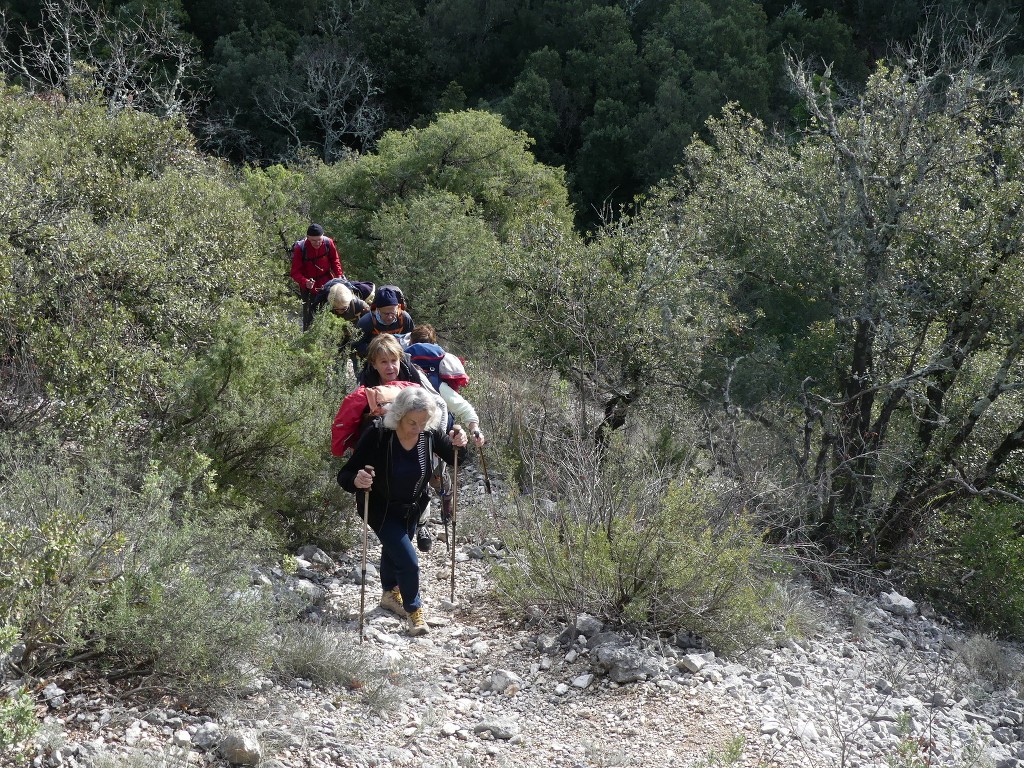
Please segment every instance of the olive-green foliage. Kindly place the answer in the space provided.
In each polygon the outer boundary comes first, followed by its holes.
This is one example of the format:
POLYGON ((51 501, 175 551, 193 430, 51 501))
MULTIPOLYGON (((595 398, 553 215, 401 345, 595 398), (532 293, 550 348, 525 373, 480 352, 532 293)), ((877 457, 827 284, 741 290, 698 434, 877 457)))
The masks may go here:
POLYGON ((375 152, 321 168, 311 180, 310 191, 314 213, 337 238, 344 262, 359 276, 399 284, 412 299, 415 320, 429 322, 456 335, 476 333, 496 318, 495 308, 504 305, 495 254, 500 244, 517 237, 527 221, 543 212, 566 225, 571 220, 562 171, 538 164, 529 151, 532 141, 524 134, 506 129, 497 116, 479 111, 441 114, 427 127, 384 134, 375 152))
POLYGON ((57 109, 9 90, 2 93, 4 168, 8 182, 0 192, 0 276, 0 325, 10 352, 2 360, 13 403, 46 402, 47 416, 75 434, 116 433, 138 446, 151 434, 159 439, 156 456, 188 481, 211 481, 238 508, 253 503, 266 512, 300 520, 312 510, 324 510, 328 484, 326 441, 329 416, 339 399, 340 385, 328 383, 342 330, 334 323, 296 344, 297 326, 288 322, 283 304, 286 264, 282 240, 300 220, 296 200, 303 176, 277 168, 240 177, 197 153, 183 128, 126 110, 112 115, 88 103, 70 103, 57 109))
POLYGON ((13 761, 13 765, 28 764, 28 756, 21 747, 38 731, 38 722, 35 716, 34 701, 27 691, 20 689, 9 695, 0 695, 0 757, 13 761))
POLYGON ((641 212, 618 219, 588 241, 550 221, 530 226, 519 243, 507 250, 506 271, 514 298, 508 310, 513 330, 509 340, 526 348, 528 357, 536 357, 554 368, 585 400, 595 400, 603 415, 590 423, 603 435, 622 426, 631 412, 678 392, 680 387, 696 387, 700 362, 729 324, 730 308, 716 288, 711 259, 693 249, 686 229, 666 226, 664 219, 641 212))
POLYGON ((914 552, 919 555, 921 587, 941 609, 962 617, 983 630, 1015 638, 1024 637, 1024 543, 1020 535, 1024 520, 1024 508, 1014 503, 987 503, 976 501, 941 516, 932 535, 923 537, 914 552), (943 545, 933 548, 937 540, 943 545))
POLYGON ((663 631, 691 631, 705 636, 715 649, 725 653, 753 646, 762 639, 771 625, 772 565, 767 546, 743 516, 718 516, 713 498, 684 480, 670 481, 657 475, 640 456, 631 457, 614 446, 599 467, 586 447, 562 449, 563 462, 557 467, 561 492, 553 509, 527 501, 518 518, 504 533, 514 558, 497 570, 499 593, 506 602, 517 607, 541 606, 565 618, 584 611, 616 622, 663 631))
POLYGON ((270 540, 246 523, 247 513, 215 508, 216 502, 200 491, 184 489, 178 476, 121 456, 114 443, 106 440, 85 450, 34 435, 16 442, 6 432, 0 447, 0 513, 5 533, 0 539, 4 568, 0 575, 0 623, 15 628, 26 649, 23 667, 38 672, 84 648, 96 652, 111 669, 156 675, 193 694, 207 694, 236 684, 240 660, 255 660, 270 614, 265 598, 249 590, 248 568, 260 559, 270 540))
MULTIPOLYGON (((310 214, 306 186, 317 164, 311 163, 290 166, 274 165, 265 168, 245 167, 241 173, 242 183, 241 191, 248 206, 267 231, 267 235, 274 238, 280 260, 278 269, 282 272, 290 271, 293 243, 303 237, 310 222, 310 214)), ((343 268, 348 272, 348 265, 342 253, 343 268)), ((289 280, 288 289, 295 285, 289 280)))
POLYGON ((128 467, 109 466, 93 455, 86 472, 76 465, 66 449, 60 449, 54 440, 15 439, 10 433, 0 433, 0 519, 4 533, 0 538, 0 560, 6 565, 0 572, 0 623, 14 627, 26 647, 26 666, 45 663, 49 656, 80 648, 97 622, 112 581, 121 573, 123 557, 135 520, 143 515, 143 504, 122 482, 128 467))
POLYGON ((334 486, 327 470, 330 416, 343 395, 345 382, 330 374, 337 355, 337 336, 343 322, 326 313, 298 342, 294 341, 294 326, 282 316, 266 318, 259 327, 246 317, 242 303, 226 304, 204 355, 187 360, 173 375, 159 432, 160 457, 183 476, 215 485, 237 504, 253 504, 268 515, 281 515, 297 523, 324 510, 334 486))
POLYGON ((265 662, 265 642, 275 610, 270 595, 251 585, 249 570, 270 543, 265 535, 248 525, 244 517, 225 509, 214 516, 208 508, 201 513, 167 510, 166 514, 153 516, 135 543, 124 577, 116 582, 94 632, 96 645, 104 652, 106 665, 116 672, 127 671, 150 674, 180 692, 206 700, 213 695, 240 688, 265 662))
POLYGON ((197 153, 182 126, 127 111, 111 114, 87 101, 52 104, 5 88, 0 94, 0 162, 6 182, 0 189, 0 403, 0 563, 0 624, 12 627, 27 646, 25 666, 38 673, 85 649, 116 674, 149 674, 197 696, 235 685, 241 667, 263 662, 260 647, 271 615, 263 596, 249 588, 249 569, 272 544, 266 529, 300 536, 316 525, 330 533, 329 419, 346 385, 336 371, 342 321, 326 316, 313 332, 301 335, 282 304, 286 279, 280 244, 284 229, 299 220, 293 176, 270 171, 243 179, 197 153), (18 425, 34 427, 15 441, 18 425))
POLYGON ((438 192, 384 208, 374 221, 374 231, 385 245, 379 256, 379 271, 407 291, 416 322, 428 322, 442 329, 446 336, 467 340, 480 340, 503 336, 503 313, 493 311, 502 303, 502 286, 495 273, 499 243, 487 224, 468 209, 471 203, 447 192, 438 192))
POLYGON ((777 484, 803 487, 804 504, 779 510, 773 526, 872 558, 888 558, 912 541, 946 505, 958 503, 981 490, 1019 492, 1023 395, 1013 382, 1023 349, 1021 224, 1016 212, 1024 182, 1021 162, 1024 110, 999 73, 986 69, 986 35, 946 36, 937 52, 935 34, 898 61, 878 65, 857 102, 847 102, 831 82, 794 60, 789 75, 812 119, 798 137, 782 138, 733 108, 708 125, 713 142, 691 144, 684 172, 675 180, 679 202, 665 208, 665 227, 693 236, 693 249, 713 260, 715 271, 734 287, 729 298, 748 319, 718 345, 725 359, 702 372, 724 395, 717 401, 740 406, 765 432, 761 445, 781 434, 790 468, 777 484))
POLYGON ((266 240, 228 170, 196 154, 186 130, 176 124, 126 110, 112 115, 88 103, 69 103, 58 108, 7 89, 0 93, 0 172, 5 180, 0 197, 0 275, 7 277, 0 286, 4 336, 62 403, 62 421, 79 429, 100 429, 109 424, 129 424, 160 402, 168 374, 206 345, 221 302, 231 296, 245 296, 254 319, 274 301, 280 282, 266 240))

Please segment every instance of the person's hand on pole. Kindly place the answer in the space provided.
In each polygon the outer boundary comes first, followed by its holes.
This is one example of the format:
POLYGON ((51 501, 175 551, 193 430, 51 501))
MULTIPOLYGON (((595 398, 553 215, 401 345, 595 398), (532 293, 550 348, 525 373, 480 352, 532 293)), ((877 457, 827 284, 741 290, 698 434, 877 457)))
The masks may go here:
POLYGON ((374 469, 372 465, 367 465, 362 469, 358 470, 354 479, 353 483, 355 487, 361 490, 368 490, 372 487, 374 476, 374 469))
POLYGON ((456 424, 450 432, 448 433, 453 445, 457 448, 464 448, 468 443, 466 432, 462 428, 462 427, 456 424))

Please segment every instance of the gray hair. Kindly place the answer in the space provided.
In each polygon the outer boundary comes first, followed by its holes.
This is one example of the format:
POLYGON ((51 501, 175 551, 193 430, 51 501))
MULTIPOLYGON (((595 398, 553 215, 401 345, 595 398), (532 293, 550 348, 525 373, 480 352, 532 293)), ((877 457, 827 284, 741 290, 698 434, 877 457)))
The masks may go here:
POLYGON ((426 430, 436 429, 441 426, 442 413, 438 401, 438 396, 419 386, 410 386, 402 389, 386 412, 384 418, 384 426, 391 429, 396 429, 399 423, 404 416, 413 411, 425 411, 428 415, 426 430))
POLYGON ((332 310, 343 312, 347 310, 353 299, 354 295, 350 289, 342 283, 337 283, 330 288, 328 295, 328 303, 332 310))

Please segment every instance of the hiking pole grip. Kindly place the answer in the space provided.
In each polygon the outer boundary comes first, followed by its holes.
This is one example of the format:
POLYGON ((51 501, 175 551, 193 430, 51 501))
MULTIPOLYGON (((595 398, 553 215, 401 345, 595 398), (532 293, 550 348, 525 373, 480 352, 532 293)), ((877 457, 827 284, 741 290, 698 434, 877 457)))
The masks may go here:
POLYGON ((360 603, 359 616, 359 633, 360 643, 364 642, 364 618, 366 585, 367 563, 368 535, 368 523, 369 489, 364 492, 363 515, 363 536, 362 549, 360 603))
POLYGON ((455 537, 457 514, 458 478, 457 474, 458 470, 458 449, 456 449, 454 454, 453 471, 451 517, 452 530, 451 537, 451 579, 450 600, 454 605, 455 599, 455 564, 456 556, 455 537))

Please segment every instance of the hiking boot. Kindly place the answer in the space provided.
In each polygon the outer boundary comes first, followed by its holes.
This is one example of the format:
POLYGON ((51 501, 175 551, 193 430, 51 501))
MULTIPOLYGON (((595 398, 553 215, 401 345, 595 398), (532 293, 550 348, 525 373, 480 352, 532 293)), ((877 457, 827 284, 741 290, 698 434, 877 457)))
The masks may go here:
POLYGON ((416 536, 416 542, 418 550, 425 553, 430 551, 433 541, 431 534, 428 527, 424 525, 420 525, 417 529, 416 536))
POLYGON ((427 634, 429 630, 424 618, 422 608, 416 608, 408 614, 407 621, 409 636, 419 636, 427 634))
POLYGON ((380 607, 393 613, 403 618, 407 617, 408 613, 404 608, 399 588, 397 586, 392 589, 383 593, 380 602, 380 607))

